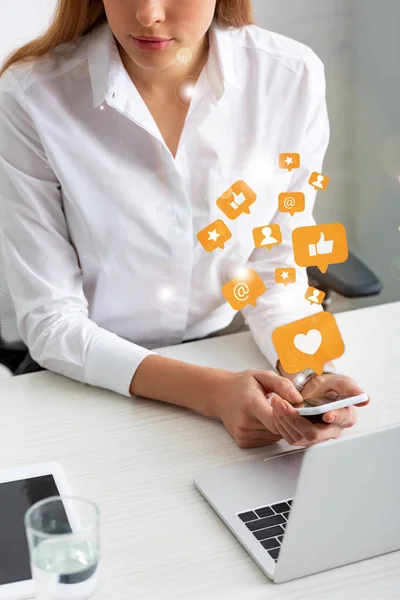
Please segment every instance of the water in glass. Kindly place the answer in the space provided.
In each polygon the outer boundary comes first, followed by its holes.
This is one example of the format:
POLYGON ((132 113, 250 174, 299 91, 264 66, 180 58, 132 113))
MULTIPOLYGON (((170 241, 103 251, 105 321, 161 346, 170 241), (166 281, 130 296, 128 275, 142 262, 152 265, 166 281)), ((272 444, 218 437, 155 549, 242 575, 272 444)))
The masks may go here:
POLYGON ((99 569, 99 546, 90 540, 84 540, 66 536, 60 536, 42 541, 35 549, 32 555, 32 569, 36 587, 37 600, 86 600, 92 598, 98 585, 99 569))

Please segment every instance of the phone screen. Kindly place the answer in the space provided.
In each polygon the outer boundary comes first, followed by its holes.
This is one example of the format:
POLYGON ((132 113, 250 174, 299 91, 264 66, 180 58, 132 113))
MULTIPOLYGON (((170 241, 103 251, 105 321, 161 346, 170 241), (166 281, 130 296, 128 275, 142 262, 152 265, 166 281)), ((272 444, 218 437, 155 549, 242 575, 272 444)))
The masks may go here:
POLYGON ((300 408, 304 408, 315 407, 325 405, 330 403, 339 401, 344 399, 351 398, 358 396, 359 394, 340 394, 336 397, 331 399, 326 397, 313 397, 305 399, 302 403, 294 405, 296 409, 300 408))

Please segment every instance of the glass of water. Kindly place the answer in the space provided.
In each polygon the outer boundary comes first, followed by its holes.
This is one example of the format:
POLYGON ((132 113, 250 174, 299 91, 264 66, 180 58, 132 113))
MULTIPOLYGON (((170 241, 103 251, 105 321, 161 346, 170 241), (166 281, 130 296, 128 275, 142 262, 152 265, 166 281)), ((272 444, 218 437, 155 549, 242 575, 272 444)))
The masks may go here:
POLYGON ((35 586, 37 600, 85 600, 93 598, 99 583, 100 542, 100 511, 93 502, 80 498, 64 496, 54 496, 34 504, 25 514, 25 526, 29 546, 32 574, 35 586))

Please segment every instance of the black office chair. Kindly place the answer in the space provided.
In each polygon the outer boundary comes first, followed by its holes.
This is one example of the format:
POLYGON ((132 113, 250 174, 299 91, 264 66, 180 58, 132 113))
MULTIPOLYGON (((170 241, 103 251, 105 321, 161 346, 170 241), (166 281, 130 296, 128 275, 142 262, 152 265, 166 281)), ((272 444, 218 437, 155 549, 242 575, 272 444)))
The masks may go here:
POLYGON ((326 294, 322 304, 324 309, 328 309, 332 301, 333 292, 347 298, 358 298, 378 295, 382 290, 382 285, 380 281, 370 269, 350 251, 347 261, 343 263, 330 265, 326 273, 322 273, 317 267, 308 267, 307 272, 310 285, 322 291, 326 294))
MULTIPOLYGON (((310 285, 325 292, 326 295, 323 302, 324 309, 328 308, 332 300, 332 291, 348 298, 357 298, 376 295, 382 291, 382 284, 374 274, 354 254, 350 253, 348 259, 345 263, 330 266, 324 275, 317 267, 309 267, 307 271, 310 285)), ((14 375, 41 370, 41 367, 31 360, 27 346, 20 340, 16 325, 15 315, 11 298, 6 287, 5 280, 2 276, 1 261, 1 251, 0 254, 0 364, 4 364, 14 375)))
POLYGON ((0 364, 4 365, 14 374, 18 367, 27 355, 28 349, 24 342, 21 340, 16 324, 16 318, 13 304, 4 280, 1 276, 1 267, 0 270, 0 364))

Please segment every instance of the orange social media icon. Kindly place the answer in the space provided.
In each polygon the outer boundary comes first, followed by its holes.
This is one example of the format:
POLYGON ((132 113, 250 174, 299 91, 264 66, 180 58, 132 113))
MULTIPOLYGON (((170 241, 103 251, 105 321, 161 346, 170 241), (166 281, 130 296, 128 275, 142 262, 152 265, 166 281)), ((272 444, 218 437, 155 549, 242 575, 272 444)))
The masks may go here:
POLYGON ((321 305, 324 299, 326 294, 322 291, 317 289, 310 286, 310 288, 309 286, 305 295, 305 299, 309 301, 312 306, 312 304, 317 305, 321 305))
POLYGON ((225 244, 232 236, 231 232, 222 219, 218 219, 202 230, 197 234, 197 238, 203 247, 207 252, 211 252, 218 248, 224 249, 225 244))
POLYGON ((278 206, 279 212, 285 212, 290 213, 292 217, 297 212, 303 212, 305 209, 305 194, 301 192, 287 192, 279 194, 278 206))
POLYGON ((242 214, 245 213, 250 214, 250 207, 255 201, 257 197, 256 193, 243 181, 241 179, 235 183, 222 195, 217 199, 216 204, 229 219, 234 220, 242 214))
POLYGON ((289 172, 300 167, 300 163, 301 159, 299 153, 281 153, 279 159, 279 165, 281 169, 287 169, 289 172))
POLYGON ((243 269, 243 274, 236 277, 225 284, 222 288, 222 292, 226 299, 235 310, 239 310, 250 304, 256 307, 256 302, 258 298, 265 293, 266 287, 264 283, 257 273, 257 272, 251 269, 243 269))
POLYGON ((296 279, 296 269, 287 267, 285 268, 276 268, 275 271, 275 282, 277 283, 284 284, 285 286, 292 283, 295 283, 296 279))
POLYGON ((285 371, 292 374, 310 368, 319 374, 323 374, 324 364, 341 356, 345 351, 344 343, 333 314, 325 311, 299 320, 275 329, 272 334, 272 340, 282 366, 285 371))
POLYGON ((296 264, 303 267, 316 266, 324 273, 327 271, 329 264, 344 263, 348 257, 348 245, 345 227, 339 223, 332 223, 323 225, 309 226, 296 228, 292 233, 292 238, 294 257, 296 264))
POLYGON ((330 178, 326 176, 316 172, 313 172, 309 180, 309 184, 315 188, 317 190, 324 190, 327 188, 330 181, 330 178))
POLYGON ((255 247, 260 248, 267 247, 270 251, 274 246, 282 243, 282 235, 280 226, 277 224, 271 224, 264 226, 253 229, 253 236, 255 247))

